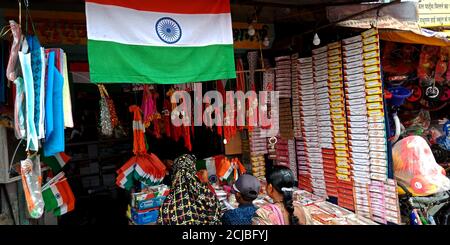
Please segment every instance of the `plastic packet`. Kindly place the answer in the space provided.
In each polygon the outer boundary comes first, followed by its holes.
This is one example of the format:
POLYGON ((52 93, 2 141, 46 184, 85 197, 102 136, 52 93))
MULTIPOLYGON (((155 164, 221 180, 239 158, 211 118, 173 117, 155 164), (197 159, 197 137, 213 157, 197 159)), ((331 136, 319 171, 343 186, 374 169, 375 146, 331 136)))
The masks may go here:
POLYGON ((21 162, 21 168, 22 182, 27 204, 28 209, 29 213, 32 218, 37 219, 41 217, 43 213, 44 209, 44 203, 41 188, 42 180, 40 164, 40 159, 39 155, 34 155, 36 156, 31 156, 21 162))
POLYGON ((438 165, 426 140, 419 136, 409 136, 397 142, 394 146, 392 151, 395 176, 399 183, 403 184, 413 195, 420 196, 425 196, 448 190, 450 190, 450 179, 446 177, 446 172, 442 167, 438 165))

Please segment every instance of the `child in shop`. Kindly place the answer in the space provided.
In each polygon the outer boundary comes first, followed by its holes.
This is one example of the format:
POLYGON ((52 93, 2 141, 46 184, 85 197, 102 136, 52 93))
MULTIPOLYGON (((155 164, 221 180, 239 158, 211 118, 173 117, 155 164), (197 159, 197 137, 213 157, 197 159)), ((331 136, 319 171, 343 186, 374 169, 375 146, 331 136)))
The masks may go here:
POLYGON ((295 179, 293 173, 289 168, 277 166, 267 175, 267 181, 266 192, 273 199, 273 204, 271 203, 263 206, 256 211, 251 224, 258 225, 306 225, 311 223, 311 219, 305 210, 298 204, 293 202, 293 188, 295 184, 295 179))
POLYGON ((222 217, 222 224, 227 225, 252 225, 252 219, 257 209, 253 204, 253 202, 258 196, 260 189, 260 184, 259 180, 255 177, 249 174, 245 174, 240 176, 233 186, 231 192, 236 195, 236 200, 239 204, 239 207, 233 210, 226 211, 222 217))

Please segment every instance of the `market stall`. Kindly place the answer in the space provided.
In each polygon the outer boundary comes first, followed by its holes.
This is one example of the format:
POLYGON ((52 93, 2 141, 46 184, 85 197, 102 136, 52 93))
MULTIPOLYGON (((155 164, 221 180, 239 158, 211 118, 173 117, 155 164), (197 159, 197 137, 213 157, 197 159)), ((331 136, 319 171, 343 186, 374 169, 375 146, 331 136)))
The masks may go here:
MULTIPOLYGON (((20 181, 26 215, 35 220, 56 216, 60 224, 127 223, 131 225, 150 225, 158 223, 164 204, 175 199, 174 194, 180 194, 173 185, 173 162, 185 153, 195 155, 195 174, 190 175, 206 194, 213 193, 221 208, 220 213, 240 208, 232 187, 243 174, 252 174, 262 186, 253 205, 259 208, 276 202, 267 193, 267 176, 277 167, 288 168, 294 177, 293 201, 304 209, 314 225, 437 224, 447 224, 450 182, 447 176, 449 159, 449 117, 450 43, 432 33, 402 32, 371 27, 361 30, 338 28, 332 25, 318 35, 297 34, 287 23, 271 24, 275 12, 280 19, 287 12, 254 9, 248 23, 242 21, 243 14, 227 1, 216 1, 186 9, 167 4, 141 6, 134 1, 106 1, 88 0, 84 10, 73 18, 70 30, 66 30, 69 41, 50 35, 64 30, 55 25, 45 26, 45 14, 41 14, 34 25, 26 6, 26 22, 19 20, 6 23, 11 32, 1 69, 8 81, 0 81, 0 85, 7 85, 0 98, 2 121, 0 132, 1 152, 0 184, 20 181), (75 43, 88 50, 82 59, 70 57, 77 49, 71 46, 59 48, 58 42, 75 43), (150 20, 155 28, 150 34, 136 24, 150 20), (288 46, 276 41, 275 34, 292 41, 288 46), (260 18, 265 15, 270 17, 267 25, 260 18), (48 48, 40 40, 51 43, 48 48), (205 28, 211 32, 204 36, 205 28)), ((15 19, 16 11, 6 11, 8 18, 15 19)), ((293 12, 293 26, 299 25, 293 12)))

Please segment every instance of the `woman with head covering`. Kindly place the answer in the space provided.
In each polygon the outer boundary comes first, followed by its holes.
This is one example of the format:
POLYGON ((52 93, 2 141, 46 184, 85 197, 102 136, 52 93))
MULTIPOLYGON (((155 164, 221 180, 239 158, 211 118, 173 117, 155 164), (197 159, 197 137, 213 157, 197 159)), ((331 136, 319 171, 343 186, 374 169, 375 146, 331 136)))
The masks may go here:
POLYGON ((173 167, 173 176, 170 193, 164 202, 160 209, 160 214, 158 220, 158 224, 167 225, 219 225, 220 224, 221 211, 218 199, 209 188, 207 184, 200 181, 196 174, 196 168, 195 166, 196 160, 195 156, 191 155, 185 154, 175 160, 173 167))
POLYGON ((293 189, 295 181, 294 175, 290 169, 278 166, 274 168, 267 178, 267 183, 266 190, 268 194, 273 200, 273 204, 268 204, 258 209, 253 217, 252 222, 255 225, 291 225, 310 224, 311 220, 307 213, 299 204, 293 202, 293 189))

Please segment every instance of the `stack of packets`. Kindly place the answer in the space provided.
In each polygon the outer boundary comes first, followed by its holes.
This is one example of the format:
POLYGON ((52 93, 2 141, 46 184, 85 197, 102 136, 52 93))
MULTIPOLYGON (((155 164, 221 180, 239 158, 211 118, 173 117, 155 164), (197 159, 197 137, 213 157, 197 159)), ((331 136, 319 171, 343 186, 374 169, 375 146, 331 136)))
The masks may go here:
POLYGON ((308 163, 308 159, 306 155, 305 147, 305 143, 302 139, 298 140, 297 138, 296 143, 296 148, 297 164, 298 174, 299 188, 303 190, 305 190, 309 192, 312 192, 312 187, 310 175, 310 168, 308 163))
POLYGON ((287 139, 291 139, 294 137, 293 126, 292 118, 291 103, 290 99, 284 99, 280 98, 279 103, 279 127, 280 131, 279 131, 282 138, 287 139))
MULTIPOLYGON (((370 182, 369 155, 368 128, 367 108, 365 84, 364 77, 362 39, 361 35, 355 37, 342 40, 343 47, 344 73, 348 126, 349 153, 354 183, 354 186, 364 185, 370 182)), ((359 204, 356 200, 356 209, 359 204)))
MULTIPOLYGON (((387 180, 387 157, 386 136, 384 120, 384 112, 380 66, 379 40, 377 31, 373 28, 357 36, 343 40, 344 66, 345 90, 346 94, 349 141, 350 145, 350 159, 352 164, 354 184, 355 188, 360 188, 369 184, 374 180, 383 182, 387 180)), ((356 210, 361 213, 367 214, 366 200, 356 198, 356 210)))
MULTIPOLYGON (((340 42, 335 42, 327 46, 328 69, 329 109, 331 120, 327 125, 322 125, 322 129, 331 130, 332 146, 323 145, 323 157, 325 172, 327 183, 327 191, 330 196, 338 197, 339 205, 354 211, 353 195, 351 177, 351 173, 348 156, 347 132, 344 99, 342 64, 342 50, 340 42), (323 127, 328 125, 331 127, 323 127), (334 174, 335 178, 331 178, 334 174)), ((325 136, 330 136, 326 131, 325 136)), ((326 140, 324 144, 329 143, 326 140)))
POLYGON ((142 191, 138 193, 131 193, 131 218, 134 223, 140 225, 151 223, 155 223, 157 220, 159 212, 159 208, 163 203, 165 199, 169 194, 170 190, 166 185, 160 185, 158 186, 146 187, 142 189, 142 191))
POLYGON ((323 149, 324 166, 325 170, 325 176, 327 184, 327 191, 330 196, 336 197, 340 200, 340 204, 354 211, 353 202, 345 202, 345 189, 340 187, 350 186, 345 184, 349 182, 350 178, 348 178, 349 172, 348 153, 346 121, 344 99, 342 67, 342 51, 340 42, 335 42, 328 45, 328 63, 329 71, 328 84, 330 91, 330 111, 332 122, 332 126, 331 128, 333 140, 333 149, 323 149), (347 176, 339 180, 338 176, 341 176, 345 175, 347 176), (338 192, 341 188, 344 192, 338 192), (339 182, 345 182, 342 184, 339 182))
POLYGON ((305 211, 309 214, 312 219, 312 224, 315 225, 377 225, 373 221, 358 215, 346 209, 345 209, 326 201, 322 198, 312 194, 306 191, 300 190, 294 192, 294 201, 298 203, 305 208, 305 211))
POLYGON ((275 145, 276 151, 276 159, 275 164, 281 166, 287 167, 290 168, 289 153, 288 140, 282 139, 283 138, 278 138, 276 146, 275 145))
POLYGON ((314 50, 313 51, 314 77, 316 88, 316 104, 318 119, 319 141, 319 145, 321 149, 320 157, 322 162, 323 174, 322 174, 327 196, 337 196, 336 175, 336 167, 334 161, 334 152, 333 139, 332 120, 330 106, 330 95, 332 90, 328 85, 329 72, 328 61, 328 45, 314 50))
POLYGON ((298 58, 298 54, 295 54, 291 56, 292 68, 292 115, 293 119, 294 137, 297 138, 301 138, 301 131, 300 110, 300 97, 301 99, 300 90, 300 73, 299 71, 300 67, 300 63, 298 58))
POLYGON ((308 155, 311 162, 311 173, 313 177, 314 194, 319 195, 322 197, 327 197, 328 195, 326 188, 325 176, 323 160, 323 153, 332 150, 332 142, 331 121, 329 99, 328 76, 328 59, 327 46, 325 46, 320 48, 312 50, 313 56, 313 65, 315 89, 317 124, 317 130, 318 128, 317 136, 319 140, 319 150, 316 152, 310 152, 308 155))
MULTIPOLYGON (((312 57, 306 58, 299 58, 299 69, 298 69, 300 80, 299 79, 300 89, 300 100, 301 128, 302 138, 297 140, 297 157, 299 176, 299 188, 310 191, 311 192, 315 190, 313 187, 312 172, 312 164, 314 159, 310 159, 310 154, 314 153, 321 154, 318 138, 317 117, 315 93, 314 78, 312 57)), ((321 161, 321 159, 316 158, 315 160, 321 161)))
POLYGON ((265 166, 265 162, 264 155, 260 155, 256 156, 251 156, 250 161, 251 161, 252 169, 252 175, 259 179, 265 179, 266 170, 265 166))
POLYGON ((297 176, 297 165, 296 156, 295 141, 294 139, 290 139, 289 141, 288 139, 288 148, 289 162, 289 166, 293 173, 297 176))
POLYGON ((291 98, 291 57, 289 56, 280 56, 282 57, 277 57, 275 58, 276 66, 276 75, 275 86, 276 84, 275 90, 280 92, 280 98, 291 98))
POLYGON ((253 156, 257 156, 266 154, 268 153, 267 148, 267 142, 266 138, 264 134, 262 134, 261 129, 260 127, 254 127, 249 133, 249 134, 250 154, 253 156))

